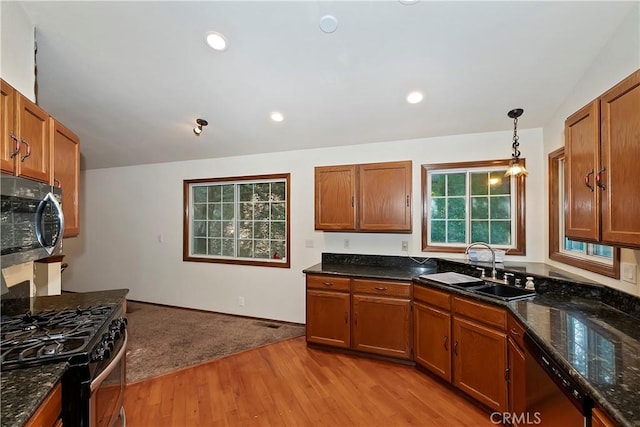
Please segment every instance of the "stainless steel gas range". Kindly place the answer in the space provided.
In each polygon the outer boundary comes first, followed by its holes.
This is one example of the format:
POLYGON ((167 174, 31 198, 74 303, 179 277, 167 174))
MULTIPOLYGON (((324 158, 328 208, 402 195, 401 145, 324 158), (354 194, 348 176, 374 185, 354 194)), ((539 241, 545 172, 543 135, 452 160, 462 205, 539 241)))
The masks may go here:
POLYGON ((3 310, 0 326, 1 339, 0 346, 1 366, 3 370, 28 368, 49 363, 67 362, 69 366, 62 379, 62 421, 65 426, 80 427, 124 426, 126 422, 123 406, 126 372, 127 323, 121 303, 103 303, 74 306, 70 303, 66 305, 54 302, 66 300, 62 297, 44 297, 52 302, 53 308, 39 309, 10 313, 3 310))

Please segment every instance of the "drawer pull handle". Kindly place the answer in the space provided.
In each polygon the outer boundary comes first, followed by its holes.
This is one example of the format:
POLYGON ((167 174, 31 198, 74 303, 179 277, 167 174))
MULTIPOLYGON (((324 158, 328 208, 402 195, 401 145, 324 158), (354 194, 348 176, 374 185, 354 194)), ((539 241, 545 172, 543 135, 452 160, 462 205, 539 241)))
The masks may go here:
POLYGON ((605 184, 602 183, 601 178, 602 173, 606 171, 606 167, 602 167, 602 169, 598 171, 597 175, 596 176, 596 184, 602 191, 606 190, 606 188, 605 184))
POLYGON ((517 332, 514 328, 513 329, 512 327, 510 332, 514 335, 517 336, 521 336, 521 334, 517 332))
POLYGON ((388 289, 385 287, 375 287, 376 290, 381 291, 385 291, 388 289))
POLYGON ((10 154, 10 158, 13 158, 20 153, 21 149, 21 141, 15 136, 13 132, 11 132, 10 137, 13 141, 14 139, 16 149, 10 154))
POLYGON ((332 286, 335 284, 331 282, 322 282, 323 285, 328 286, 332 286))
POLYGON ((448 351, 448 336, 445 336, 444 339, 444 343, 443 343, 445 351, 448 351))
POLYGON ((458 345, 458 341, 456 340, 454 344, 454 352, 455 356, 458 356, 458 350, 457 352, 458 345))
POLYGON ((26 154, 21 157, 21 162, 24 162, 26 158, 30 157, 31 156, 31 152, 30 145, 26 140, 22 139, 22 143, 26 145, 27 146, 26 153, 26 154))
POLYGON ((589 188, 592 193, 594 191, 594 187, 593 186, 590 182, 590 176, 594 174, 594 170, 593 169, 585 175, 584 180, 585 185, 589 188))

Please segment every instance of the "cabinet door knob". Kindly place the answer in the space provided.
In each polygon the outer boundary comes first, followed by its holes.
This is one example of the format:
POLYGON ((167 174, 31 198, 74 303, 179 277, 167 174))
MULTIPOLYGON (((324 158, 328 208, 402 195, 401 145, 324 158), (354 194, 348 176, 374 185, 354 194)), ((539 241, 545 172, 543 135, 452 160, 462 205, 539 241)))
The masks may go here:
POLYGON ((594 191, 594 187, 593 186, 590 182, 590 176, 594 174, 594 170, 592 169, 591 171, 586 174, 584 180, 585 184, 592 192, 594 191))
POLYGON ((22 139, 22 143, 24 143, 27 147, 26 154, 21 157, 21 162, 24 162, 26 158, 30 157, 31 153, 30 145, 26 140, 22 139))
POLYGON ((598 171, 598 172, 596 176, 596 184, 602 191, 606 190, 606 186, 601 181, 601 174, 606 171, 606 167, 602 167, 602 169, 598 171))

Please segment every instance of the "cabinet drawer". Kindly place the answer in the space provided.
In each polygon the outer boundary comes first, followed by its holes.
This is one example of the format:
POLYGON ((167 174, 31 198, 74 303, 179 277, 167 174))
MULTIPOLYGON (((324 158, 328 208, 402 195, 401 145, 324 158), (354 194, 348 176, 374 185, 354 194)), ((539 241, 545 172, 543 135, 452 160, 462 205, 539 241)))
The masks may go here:
POLYGON ((59 382, 44 400, 44 401, 28 421, 25 427, 47 427, 56 425, 60 417, 62 407, 61 394, 61 384, 59 382))
POLYGON ((507 331, 509 336, 519 345, 521 349, 524 349, 524 345, 523 338, 525 331, 524 327, 517 320, 511 316, 508 316, 507 321, 507 331))
POLYGON ((348 292, 350 289, 350 279, 345 277, 338 277, 327 275, 307 275, 306 281, 307 285, 307 289, 320 289, 329 290, 344 291, 348 292))
POLYGON ((353 293, 363 293, 379 295, 384 295, 406 297, 410 297, 411 293, 411 284, 409 283, 382 281, 359 279, 353 279, 353 293))
POLYGON ((414 286, 414 300, 419 301, 450 311, 451 307, 451 295, 447 293, 429 288, 421 286, 414 286))
POLYGON ((455 296, 453 299, 453 310, 455 314, 458 314, 501 329, 506 330, 507 323, 505 310, 491 305, 455 296))

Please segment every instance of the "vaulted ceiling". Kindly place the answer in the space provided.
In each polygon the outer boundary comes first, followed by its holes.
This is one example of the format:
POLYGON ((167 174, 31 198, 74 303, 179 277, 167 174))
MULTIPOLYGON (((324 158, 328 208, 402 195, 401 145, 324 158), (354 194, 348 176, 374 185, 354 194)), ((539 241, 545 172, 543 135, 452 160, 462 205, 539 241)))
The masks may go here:
POLYGON ((525 108, 519 128, 541 127, 552 116, 636 2, 515 2, 389 1, 303 1, 53 2, 21 2, 37 32, 38 103, 80 136, 85 169, 367 143, 511 129, 513 124, 505 113, 515 107, 525 108), (221 53, 205 44, 205 35, 212 30, 225 36, 229 46, 221 53), (322 16, 335 16, 338 28, 328 34, 319 29, 322 16), (406 102, 407 93, 418 90, 424 94, 424 100, 416 105, 406 102), (205 118, 209 123, 200 137, 194 135, 195 118, 205 118), (278 123, 269 119, 272 111, 282 112, 284 120, 278 123))

